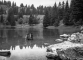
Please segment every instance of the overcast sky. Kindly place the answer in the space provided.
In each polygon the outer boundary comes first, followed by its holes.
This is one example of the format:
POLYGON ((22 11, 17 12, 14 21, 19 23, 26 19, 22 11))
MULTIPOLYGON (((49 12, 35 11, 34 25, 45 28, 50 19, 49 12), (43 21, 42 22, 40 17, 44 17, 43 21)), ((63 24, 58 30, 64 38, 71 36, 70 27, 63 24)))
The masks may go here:
MULTIPOLYGON (((65 1, 67 0, 9 0, 10 1, 14 2, 12 1, 16 2, 16 3, 19 7, 22 2, 25 6, 26 4, 29 5, 34 4, 35 8, 36 7, 40 5, 47 6, 53 6, 55 2, 58 3, 59 1, 63 2, 61 1, 65 1)), ((69 0, 68 0, 69 2, 71 1, 69 0)), ((7 0, 5 0, 7 1, 9 1, 7 0)))

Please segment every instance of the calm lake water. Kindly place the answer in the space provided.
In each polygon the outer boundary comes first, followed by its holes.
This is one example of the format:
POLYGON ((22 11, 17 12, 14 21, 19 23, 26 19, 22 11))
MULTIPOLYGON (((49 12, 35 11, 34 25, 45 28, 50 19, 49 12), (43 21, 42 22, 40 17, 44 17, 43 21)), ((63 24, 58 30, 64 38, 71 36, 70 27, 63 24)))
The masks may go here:
POLYGON ((27 29, 20 28, 16 29, 18 28, 0 28, 0 50, 10 50, 11 52, 11 56, 8 58, 0 56, 0 60, 48 60, 46 57, 46 46, 44 46, 44 43, 54 44, 58 42, 55 42, 55 39, 59 38, 59 36, 60 34, 58 29, 46 29, 40 28, 42 29, 38 28, 25 28, 27 29), (35 39, 30 41, 26 40, 25 41, 25 37, 27 33, 33 33, 33 39, 35 39))

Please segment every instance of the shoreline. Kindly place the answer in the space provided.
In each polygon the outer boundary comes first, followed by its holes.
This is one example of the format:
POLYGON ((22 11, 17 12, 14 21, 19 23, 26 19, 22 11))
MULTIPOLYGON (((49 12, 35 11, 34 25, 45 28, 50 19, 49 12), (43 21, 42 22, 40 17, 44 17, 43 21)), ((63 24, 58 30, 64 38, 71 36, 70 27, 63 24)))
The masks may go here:
MULTIPOLYGON (((75 26, 76 27, 72 26, 68 26, 62 25, 57 27, 53 26, 49 26, 45 28, 48 29, 57 29, 61 31, 64 30, 62 31, 66 31, 77 30, 81 30, 81 27, 75 26)), ((43 24, 41 23, 39 24, 38 24, 31 26, 27 24, 16 24, 16 26, 4 25, 0 24, 0 28, 6 27, 10 27, 21 28, 26 28, 30 27, 35 28, 43 28, 43 24)))
MULTIPOLYGON (((57 58, 60 58, 61 60, 65 60, 66 59, 67 60, 68 59, 68 60, 77 59, 77 60, 81 58, 83 59, 83 57, 80 57, 80 56, 83 56, 83 43, 82 40, 83 40, 82 36, 83 37, 83 33, 79 33, 78 31, 77 33, 73 33, 68 37, 68 39, 66 39, 66 41, 63 40, 62 42, 55 44, 50 45, 47 47, 47 55, 46 56, 47 58, 57 59, 57 58), (70 40, 69 38, 71 38, 70 40), (78 54, 77 56, 76 54, 78 54), (74 38, 72 39, 72 38, 74 38), (78 40, 79 39, 79 41, 78 40), (75 41, 77 41, 75 42, 75 41), (79 55, 80 55, 80 56, 79 55)), ((66 36, 65 36, 66 37, 66 36)))

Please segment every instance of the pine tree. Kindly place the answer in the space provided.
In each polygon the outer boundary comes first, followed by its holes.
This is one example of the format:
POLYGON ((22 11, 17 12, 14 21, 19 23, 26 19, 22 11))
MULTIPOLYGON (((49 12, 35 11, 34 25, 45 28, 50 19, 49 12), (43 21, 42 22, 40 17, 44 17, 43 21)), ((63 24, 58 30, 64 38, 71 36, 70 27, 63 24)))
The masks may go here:
POLYGON ((63 20, 65 13, 64 15, 65 9, 65 4, 63 0, 62 5, 62 18, 63 20))
POLYGON ((62 6, 61 2, 59 2, 58 9, 58 19, 59 21, 63 19, 63 15, 62 6))
POLYGON ((31 14, 30 9, 30 7, 27 7, 26 11, 26 15, 30 15, 31 14))
POLYGON ((7 2, 4 0, 4 5, 7 5, 7 2))
POLYGON ((50 19, 48 10, 46 9, 44 18, 43 23, 43 27, 46 27, 50 25, 50 19))
POLYGON ((69 22, 70 14, 70 9, 69 5, 68 0, 66 2, 65 8, 64 15, 63 23, 66 25, 72 25, 70 21, 69 22))
POLYGON ((15 26, 15 20, 14 15, 13 8, 10 8, 8 12, 8 14, 7 18, 8 22, 11 26, 15 26))
POLYGON ((27 3, 25 7, 27 8, 27 3))
POLYGON ((33 23, 34 16, 31 14, 29 18, 29 25, 32 25, 33 23))
POLYGON ((3 20, 3 15, 1 15, 1 23, 5 22, 3 20))
POLYGON ((15 7, 15 3, 13 1, 12 6, 13 7, 15 7))
POLYGON ((31 7, 31 12, 32 14, 36 14, 36 7, 35 9, 34 4, 32 4, 31 7))
POLYGON ((44 7, 40 5, 41 6, 37 7, 37 14, 41 14, 40 15, 44 14, 44 7))
POLYGON ((23 13, 21 12, 19 12, 18 15, 19 18, 23 18, 23 13))
POLYGON ((11 7, 11 1, 7 1, 7 6, 10 7, 11 7))
POLYGON ((57 8, 56 1, 52 9, 52 20, 51 18, 52 24, 56 23, 56 21, 58 18, 57 12, 57 8))
POLYGON ((3 1, 0 1, 0 5, 4 4, 3 3, 3 1))
POLYGON ((16 6, 16 1, 14 5, 16 6))
POLYGON ((0 10, 0 14, 3 14, 4 12, 3 8, 1 6, 0 10))
POLYGON ((20 7, 24 7, 23 2, 22 4, 21 2, 20 7))
POLYGON ((13 7, 14 16, 15 15, 19 14, 18 13, 18 7, 13 7))
POLYGON ((71 5, 70 5, 70 8, 71 8, 71 15, 70 15, 70 19, 73 22, 74 25, 80 25, 81 24, 82 25, 83 23, 82 23, 83 22, 83 0, 71 0, 71 5), (79 21, 80 21, 80 22, 79 21), (79 23, 78 22, 79 22, 79 23))

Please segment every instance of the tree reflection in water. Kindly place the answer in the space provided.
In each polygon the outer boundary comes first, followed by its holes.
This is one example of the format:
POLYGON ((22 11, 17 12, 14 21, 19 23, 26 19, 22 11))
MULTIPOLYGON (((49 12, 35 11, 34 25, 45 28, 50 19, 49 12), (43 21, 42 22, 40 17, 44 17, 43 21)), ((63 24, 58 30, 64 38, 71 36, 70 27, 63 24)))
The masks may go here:
POLYGON ((8 29, 4 28, 6 29, 1 29, 0 32, 0 50, 10 50, 12 54, 11 53, 11 57, 6 59, 7 60, 29 60, 27 59, 36 60, 47 60, 46 55, 46 47, 42 44, 47 43, 52 44, 56 43, 55 40, 55 39, 59 37, 59 35, 58 30, 43 29, 42 27, 42 29, 36 28, 22 29, 10 29, 6 28, 8 29), (33 33, 33 38, 34 40, 29 41, 24 39, 26 38, 25 37, 27 33, 33 33))

